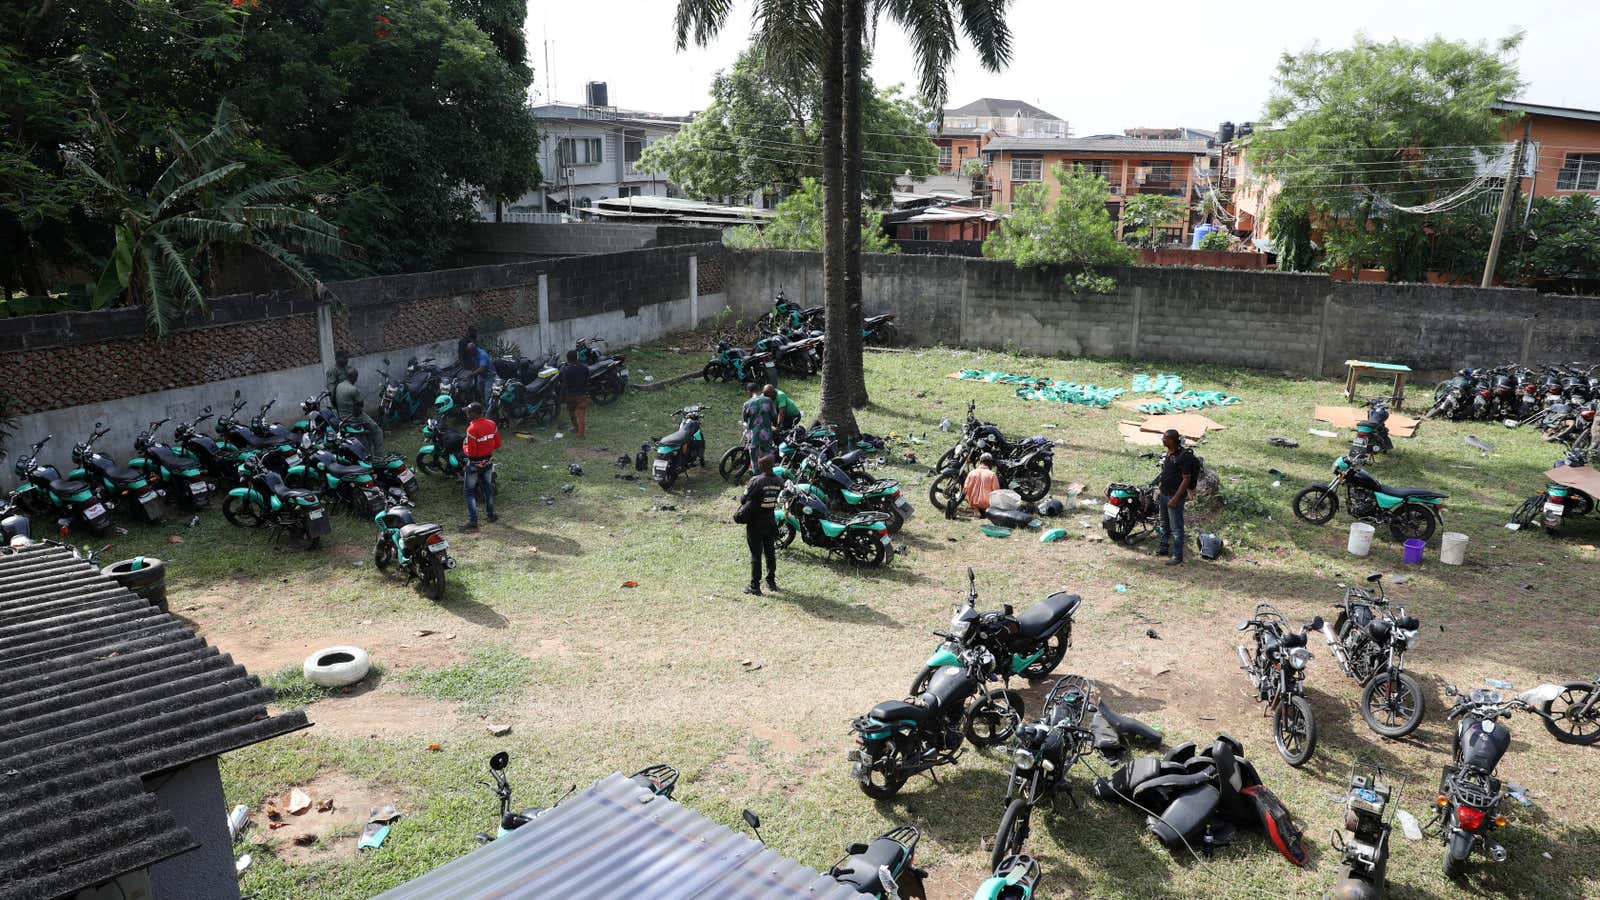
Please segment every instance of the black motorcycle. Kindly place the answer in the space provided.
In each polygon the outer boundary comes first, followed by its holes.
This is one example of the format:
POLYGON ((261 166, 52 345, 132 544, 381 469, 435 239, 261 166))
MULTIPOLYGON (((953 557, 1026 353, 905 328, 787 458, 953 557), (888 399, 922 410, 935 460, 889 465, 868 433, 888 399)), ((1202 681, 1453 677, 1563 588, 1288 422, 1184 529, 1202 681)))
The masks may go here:
POLYGON ((198 417, 179 422, 173 429, 173 446, 181 453, 192 458, 199 463, 210 476, 230 482, 236 478, 239 462, 239 453, 226 444, 220 443, 198 430, 198 424, 214 417, 207 406, 198 417))
MULTIPOLYGON (((241 461, 240 468, 243 484, 229 491, 222 508, 223 516, 233 525, 246 528, 265 527, 269 529, 269 540, 274 541, 281 534, 287 533, 310 549, 314 549, 331 530, 331 521, 316 491, 289 488, 280 473, 270 468, 264 456, 249 456, 241 461)), ((273 451, 270 455, 278 455, 280 451, 273 451)))
POLYGON ((821 337, 809 334, 793 334, 785 330, 767 336, 756 341, 753 346, 756 351, 771 353, 773 361, 777 368, 787 373, 806 377, 818 371, 821 365, 820 347, 821 337))
POLYGON ((663 490, 670 490, 678 478, 694 467, 705 467, 705 442, 702 430, 702 419, 707 408, 703 405, 691 405, 674 411, 670 416, 682 418, 677 430, 654 440, 655 456, 652 464, 651 475, 663 490))
POLYGON ((1334 829, 1331 839, 1333 849, 1341 854, 1335 887, 1328 897, 1340 900, 1383 900, 1387 895, 1386 873, 1392 830, 1392 817, 1399 804, 1391 805, 1403 791, 1404 780, 1397 787, 1391 774, 1379 766, 1356 763, 1352 767, 1344 803, 1343 830, 1334 829))
POLYGON ((801 451, 793 467, 785 466, 781 476, 811 485, 814 491, 820 490, 830 508, 842 514, 850 515, 860 512, 878 512, 886 516, 889 533, 899 533, 906 520, 914 516, 914 508, 904 497, 897 480, 871 478, 860 473, 860 457, 830 459, 827 452, 819 448, 808 448, 801 451), (844 467, 852 463, 857 467, 855 473, 844 467))
POLYGON ((944 639, 912 682, 908 695, 917 696, 924 690, 935 673, 942 668, 961 666, 964 651, 971 648, 985 648, 995 659, 1002 679, 1017 675, 1034 682, 1046 678, 1059 666, 1072 642, 1074 617, 1082 603, 1080 595, 1057 592, 1030 607, 1018 617, 1009 603, 1000 610, 979 613, 976 608, 977 593, 973 569, 967 567, 968 587, 966 600, 954 609, 950 622, 951 632, 934 632, 944 639))
POLYGON ((914 865, 915 852, 920 839, 920 831, 912 825, 900 825, 867 843, 850 843, 844 848, 845 856, 825 873, 839 883, 855 889, 857 894, 882 900, 918 900, 926 896, 923 881, 927 873, 914 865))
MULTIPOLYGON (((1550 535, 1556 535, 1567 519, 1585 516, 1594 509, 1594 500, 1590 495, 1580 489, 1548 481, 1544 490, 1527 498, 1512 515, 1511 522, 1522 528, 1527 528, 1537 523, 1550 535)), ((1588 453, 1582 450, 1569 450, 1563 460, 1557 462, 1555 467, 1583 466, 1587 464, 1588 453)))
POLYGON ((803 308, 787 299, 786 295, 780 290, 774 299, 773 310, 758 323, 774 331, 784 327, 795 329, 821 329, 825 321, 825 307, 821 306, 807 307, 803 308))
POLYGON ((378 535, 374 548, 374 562, 377 569, 386 573, 392 566, 406 577, 407 583, 413 580, 420 581, 426 593, 433 599, 442 599, 445 588, 445 573, 456 566, 456 561, 448 554, 449 546, 439 525, 415 522, 410 503, 396 503, 374 517, 378 535))
POLYGON ((589 397, 599 406, 606 406, 617 401, 626 390, 629 379, 629 371, 626 367, 626 356, 620 354, 613 357, 602 352, 598 347, 606 341, 597 336, 577 341, 576 348, 579 362, 589 366, 589 397))
POLYGON ((236 417, 246 404, 236 390, 229 414, 218 417, 214 423, 214 430, 221 442, 241 457, 252 455, 270 449, 279 449, 291 456, 291 465, 299 444, 299 438, 288 428, 279 424, 268 424, 263 417, 275 401, 270 400, 261 407, 256 416, 247 422, 242 422, 236 417))
POLYGON ((497 375, 491 389, 491 398, 485 414, 502 426, 515 429, 530 422, 538 426, 552 425, 557 419, 560 411, 560 401, 556 375, 559 370, 548 365, 529 372, 507 375, 497 375))
POLYGON ((1368 412, 1367 417, 1355 426, 1355 436, 1352 441, 1350 452, 1351 458, 1361 458, 1392 451, 1394 446, 1387 424, 1390 413, 1388 402, 1379 398, 1366 401, 1368 412))
POLYGON ((929 487, 929 501, 948 517, 952 517, 965 498, 963 490, 965 480, 985 452, 993 457, 993 469, 1002 488, 1015 491, 1024 502, 1035 502, 1044 498, 1050 491, 1053 465, 1053 446, 1047 437, 1035 436, 1014 444, 1007 443, 997 430, 990 426, 976 431, 955 447, 929 487))
MULTIPOLYGON (((432 365, 432 357, 419 361, 414 357, 409 359, 402 377, 392 379, 387 368, 378 373, 384 385, 380 397, 380 424, 397 424, 411 421, 423 415, 430 409, 434 399, 438 395, 439 367, 432 365)), ((391 364, 386 357, 382 362, 386 367, 391 364)))
MULTIPOLYGON (((489 766, 493 782, 478 782, 494 790, 499 804, 499 815, 496 835, 480 833, 475 838, 481 843, 487 843, 507 835, 557 805, 576 790, 576 785, 549 807, 526 808, 519 812, 512 812, 512 788, 504 773, 509 764, 509 753, 500 750, 489 759, 489 766)), ((670 765, 658 764, 636 772, 630 780, 658 796, 671 798, 679 777, 678 771, 670 765)))
POLYGON ((101 497, 114 507, 132 512, 139 521, 151 524, 159 523, 165 515, 165 505, 162 498, 163 492, 140 470, 120 464, 108 454, 94 449, 94 444, 110 431, 97 422, 94 430, 88 438, 74 445, 70 456, 78 468, 69 473, 68 478, 88 482, 101 497))
POLYGON ((1152 480, 1149 484, 1143 486, 1124 483, 1110 483, 1105 492, 1106 503, 1102 505, 1102 524, 1109 538, 1115 542, 1132 544, 1158 529, 1161 521, 1156 480, 1152 480))
POLYGON ((202 509, 208 506, 214 490, 201 463, 193 457, 179 452, 158 438, 157 432, 168 420, 162 418, 137 435, 134 441, 135 452, 139 455, 129 461, 129 467, 144 472, 151 481, 161 486, 167 497, 175 499, 191 509, 202 509))
POLYGON ((1007 786, 1004 811, 995 838, 990 863, 991 869, 998 869, 1007 858, 1021 853, 1030 831, 1030 820, 1034 807, 1047 801, 1053 808, 1058 797, 1064 796, 1074 809, 1079 808, 1069 775, 1071 768, 1093 748, 1095 734, 1089 727, 1094 711, 1093 686, 1079 675, 1069 675, 1057 681, 1045 699, 1040 721, 1019 726, 1013 743, 1011 771, 1007 786))
POLYGON ((978 747, 998 746, 1011 738, 1025 713, 1023 699, 1017 691, 984 687, 997 677, 995 657, 988 650, 978 647, 963 650, 961 666, 938 669, 922 693, 906 701, 892 700, 881 702, 851 724, 858 746, 848 754, 853 775, 863 793, 876 800, 897 795, 911 775, 958 762, 964 737, 978 747))
POLYGON ((1387 526, 1398 542, 1413 538, 1429 540, 1442 520, 1440 513, 1448 495, 1430 489, 1389 487, 1379 482, 1350 457, 1340 456, 1332 465, 1334 477, 1327 485, 1318 484, 1304 488, 1294 496, 1293 509, 1296 516, 1314 525, 1323 525, 1330 521, 1340 508, 1339 489, 1345 487, 1345 506, 1352 517, 1378 525, 1387 526))
POLYGON ((778 549, 787 549, 798 535, 804 544, 841 556, 853 564, 870 568, 885 566, 893 561, 895 550, 888 531, 888 516, 878 512, 864 512, 842 517, 831 514, 818 489, 804 483, 788 482, 780 492, 774 514, 778 527, 775 544, 778 549))
POLYGON ((1259 700, 1267 704, 1266 712, 1273 717, 1273 732, 1278 753, 1292 766, 1298 767, 1308 761, 1315 747, 1317 730, 1311 706, 1305 696, 1303 682, 1306 665, 1313 656, 1307 648, 1307 632, 1323 628, 1323 621, 1319 615, 1298 630, 1292 629, 1285 618, 1270 604, 1258 604, 1252 619, 1238 623, 1238 631, 1252 630, 1254 638, 1254 649, 1241 645, 1236 647, 1241 667, 1249 678, 1259 700))
POLYGON ((1506 791, 1493 771, 1511 744, 1511 731, 1498 720, 1512 718, 1512 711, 1533 709, 1524 695, 1505 700, 1497 689, 1476 689, 1463 696, 1454 685, 1446 686, 1446 695, 1457 698, 1446 719, 1456 723, 1452 749, 1452 762, 1443 769, 1431 829, 1444 841, 1443 870, 1447 877, 1459 877, 1471 852, 1480 849, 1498 863, 1507 859, 1506 849, 1491 837, 1496 829, 1507 826, 1508 820, 1497 811, 1506 791))
POLYGON ((894 324, 895 314, 881 314, 867 317, 863 320, 863 343, 867 345, 888 346, 894 346, 898 338, 897 328, 894 324))
POLYGON ((1403 668, 1404 654, 1417 644, 1420 621, 1406 613, 1402 602, 1394 607, 1384 593, 1381 572, 1369 575, 1365 581, 1375 586, 1372 590, 1346 585, 1335 623, 1323 623, 1322 630, 1336 664, 1348 675, 1363 685, 1360 707, 1363 718, 1372 730, 1383 737, 1398 738, 1410 734, 1419 726, 1425 714, 1425 696, 1419 682, 1403 668))

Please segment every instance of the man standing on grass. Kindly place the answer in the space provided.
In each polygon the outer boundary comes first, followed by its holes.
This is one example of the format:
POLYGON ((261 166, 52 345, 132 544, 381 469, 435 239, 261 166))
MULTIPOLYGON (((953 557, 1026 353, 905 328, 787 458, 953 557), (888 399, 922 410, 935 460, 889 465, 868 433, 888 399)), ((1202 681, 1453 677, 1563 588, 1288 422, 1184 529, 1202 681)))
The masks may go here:
POLYGON ((1176 429, 1169 429, 1163 435, 1162 441, 1166 450, 1159 478, 1157 503, 1161 518, 1157 556, 1172 554, 1166 565, 1182 564, 1185 540, 1184 523, 1184 505, 1199 476, 1199 464, 1193 452, 1184 446, 1182 437, 1176 429))
POLYGON ((590 372, 587 365, 578 361, 577 350, 567 350, 566 363, 561 366, 558 376, 562 402, 568 411, 574 433, 578 439, 584 439, 586 432, 586 409, 589 398, 588 391, 590 372))
POLYGON ((766 384, 763 389, 763 395, 772 401, 778 413, 777 428, 780 434, 786 432, 800 422, 803 414, 797 404, 784 392, 771 384, 766 384))
POLYGON ((494 421, 484 416, 484 406, 474 401, 467 406, 466 414, 469 421, 463 446, 466 462, 463 481, 468 518, 463 530, 478 531, 476 492, 481 487, 484 496, 487 520, 491 523, 497 521, 494 505, 495 481, 492 453, 502 445, 494 421))
POLYGON ((761 385, 751 381, 747 386, 749 398, 742 407, 741 416, 744 427, 744 441, 753 467, 758 460, 773 453, 775 446, 775 434, 778 418, 777 410, 773 401, 763 394, 761 385))
POLYGON ((740 499, 740 508, 748 517, 745 522, 747 542, 751 560, 751 578, 743 593, 758 596, 762 595, 761 585, 762 559, 766 562, 766 588, 775 593, 778 589, 775 579, 775 539, 778 532, 776 517, 779 496, 786 482, 774 474, 774 459, 770 456, 763 456, 754 461, 755 475, 750 479, 740 499))

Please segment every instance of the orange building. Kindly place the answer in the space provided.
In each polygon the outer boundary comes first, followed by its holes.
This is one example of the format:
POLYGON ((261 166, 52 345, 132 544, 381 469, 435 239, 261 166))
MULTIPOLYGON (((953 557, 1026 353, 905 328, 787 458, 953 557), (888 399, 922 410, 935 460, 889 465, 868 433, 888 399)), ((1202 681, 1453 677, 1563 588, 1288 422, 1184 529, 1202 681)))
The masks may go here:
POLYGON ((1501 101, 1490 108, 1506 116, 1501 133, 1507 141, 1518 140, 1527 132, 1537 151, 1531 177, 1523 177, 1521 189, 1535 196, 1562 196, 1574 193, 1584 193, 1600 196, 1600 111, 1548 106, 1512 101, 1501 101))
MULTIPOLYGON (((1026 138, 996 137, 983 148, 993 203, 1011 203, 1018 185, 1045 182, 1052 202, 1060 190, 1049 174, 1056 164, 1078 165, 1105 178, 1112 187, 1107 209, 1119 220, 1123 198, 1137 194, 1161 194, 1182 198, 1192 206, 1198 177, 1196 166, 1205 166, 1208 149, 1206 140, 1159 140, 1125 137, 1085 138, 1026 138)), ((1172 240, 1185 241, 1190 231, 1188 223, 1173 229, 1172 240)))
POLYGON ((991 129, 975 128, 955 128, 947 127, 931 139, 939 149, 939 169, 942 174, 960 175, 962 165, 968 160, 981 158, 982 150, 998 133, 991 129))

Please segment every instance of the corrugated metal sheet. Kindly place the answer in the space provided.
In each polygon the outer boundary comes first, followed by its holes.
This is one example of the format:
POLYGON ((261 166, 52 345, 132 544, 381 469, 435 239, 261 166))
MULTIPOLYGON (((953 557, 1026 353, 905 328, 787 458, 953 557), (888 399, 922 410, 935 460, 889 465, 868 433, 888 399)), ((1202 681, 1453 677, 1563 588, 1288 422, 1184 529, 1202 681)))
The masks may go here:
POLYGON ((1034 138, 998 137, 982 148, 985 154, 1003 151, 1025 151, 1091 153, 1132 153, 1206 155, 1207 143, 1203 140, 1164 140, 1133 138, 1034 138))
POLYGON ((7 898, 57 897, 196 847, 194 840, 143 788, 143 778, 309 725, 302 711, 269 716, 264 705, 273 692, 174 618, 107 578, 69 548, 51 543, 0 552, 0 831, 0 894, 7 898))
POLYGON ((475 850, 423 876, 380 895, 376 900, 438 900, 442 898, 495 898, 584 898, 588 900, 710 900, 859 900, 859 893, 671 800, 657 797, 615 772, 500 840, 475 850))

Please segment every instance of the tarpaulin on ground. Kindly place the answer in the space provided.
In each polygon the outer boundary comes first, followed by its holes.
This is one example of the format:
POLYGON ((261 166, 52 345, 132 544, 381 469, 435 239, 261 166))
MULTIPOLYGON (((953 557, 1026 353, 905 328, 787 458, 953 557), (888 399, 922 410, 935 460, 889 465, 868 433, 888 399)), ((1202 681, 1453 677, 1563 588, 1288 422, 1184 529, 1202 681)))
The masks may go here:
POLYGON ((1169 373, 1162 373, 1154 376, 1138 373, 1133 376, 1132 390, 1137 393, 1160 393, 1164 399, 1145 401, 1122 401, 1118 405, 1148 414, 1171 414, 1213 407, 1221 407, 1241 402, 1240 398, 1218 391, 1200 391, 1186 390, 1181 376, 1169 373))
POLYGON ((976 380, 994 384, 1017 385, 1016 396, 1022 399, 1081 405, 1099 408, 1106 407, 1125 391, 1121 388, 1117 388, 994 371, 966 369, 948 376, 964 380, 976 380))

